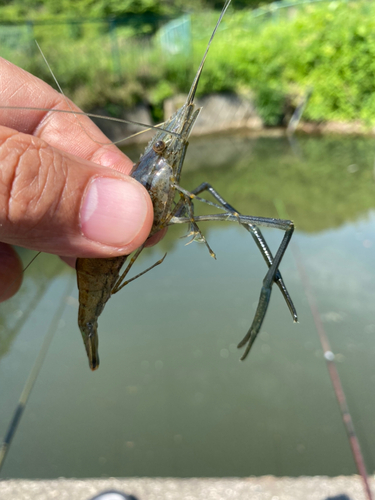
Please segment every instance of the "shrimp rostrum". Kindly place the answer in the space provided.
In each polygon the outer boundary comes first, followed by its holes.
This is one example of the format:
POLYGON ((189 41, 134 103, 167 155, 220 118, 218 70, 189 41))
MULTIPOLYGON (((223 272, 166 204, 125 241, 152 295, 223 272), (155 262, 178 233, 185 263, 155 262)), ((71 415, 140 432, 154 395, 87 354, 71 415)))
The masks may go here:
MULTIPOLYGON (((238 345, 239 348, 246 346, 241 359, 246 358, 261 328, 270 300, 273 282, 277 284, 295 321, 297 321, 297 314, 278 268, 292 236, 294 228, 292 221, 271 218, 242 215, 231 205, 208 183, 203 183, 191 192, 184 189, 179 184, 189 137, 201 109, 195 107, 194 100, 197 87, 210 45, 223 16, 231 0, 227 0, 209 42, 185 103, 170 119, 163 123, 160 129, 149 143, 139 161, 134 166, 130 175, 141 183, 149 192, 154 208, 154 218, 150 236, 165 228, 174 224, 188 224, 189 232, 193 240, 201 241, 206 245, 211 256, 216 257, 197 225, 201 221, 232 221, 243 226, 252 236, 268 267, 262 286, 258 304, 254 318, 248 332, 238 345), (283 238, 274 258, 259 228, 260 226, 280 229, 284 231, 283 238), (203 202, 223 210, 220 214, 194 216, 194 201, 203 202), (216 201, 211 203, 198 195, 207 190, 216 201)), ((128 256, 100 259, 78 258, 77 263, 77 276, 79 292, 79 310, 78 321, 89 360, 90 368, 94 370, 99 367, 97 321, 109 297, 123 288, 127 284, 161 263, 165 257, 130 280, 126 280, 127 274, 145 246, 141 246, 133 255, 124 271, 120 275, 120 270, 128 256)))

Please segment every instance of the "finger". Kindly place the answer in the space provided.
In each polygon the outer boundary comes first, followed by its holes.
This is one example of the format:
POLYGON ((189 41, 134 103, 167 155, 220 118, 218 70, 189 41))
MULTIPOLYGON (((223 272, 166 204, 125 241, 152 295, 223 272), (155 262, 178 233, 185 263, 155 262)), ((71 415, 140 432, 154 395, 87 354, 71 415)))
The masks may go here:
POLYGON ((68 257, 60 256, 60 259, 69 266, 74 269, 76 269, 76 263, 77 259, 74 257, 68 257))
POLYGON ((168 229, 167 228, 163 228, 165 229, 162 229, 153 235, 148 239, 147 240, 145 244, 145 247, 150 247, 155 245, 160 241, 163 239, 166 234, 168 229))
POLYGON ((94 257, 105 257, 129 254, 145 241, 151 229, 153 218, 152 202, 145 188, 139 183, 115 170, 99 166, 54 148, 40 139, 0 126, 0 241, 67 256, 94 257))
POLYGON ((0 106, 32 107, 49 109, 51 111, 42 111, 23 109, 0 109, 0 124, 24 133, 40 137, 51 145, 74 155, 117 170, 128 175, 134 163, 116 147, 109 140, 88 117, 56 112, 56 110, 81 111, 71 101, 67 104, 68 99, 41 80, 0 57, 0 106))
POLYGON ((21 285, 22 281, 22 263, 15 250, 8 245, 0 242, 0 303, 10 298, 17 292, 21 285))
MULTIPOLYGON (((154 246, 162 240, 167 232, 168 228, 164 228, 156 233, 146 240, 145 244, 145 248, 154 246)), ((60 256, 61 260, 74 269, 76 268, 76 258, 74 257, 70 257, 60 256)))

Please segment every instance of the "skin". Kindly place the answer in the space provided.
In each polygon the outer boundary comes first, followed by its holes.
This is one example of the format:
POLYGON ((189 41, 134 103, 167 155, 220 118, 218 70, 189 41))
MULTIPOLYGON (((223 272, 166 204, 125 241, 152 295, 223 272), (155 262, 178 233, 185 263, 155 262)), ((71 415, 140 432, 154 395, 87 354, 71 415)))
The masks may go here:
MULTIPOLYGON (((85 116, 79 116, 80 127, 73 115, 48 111, 0 109, 0 301, 5 300, 17 292, 22 280, 21 264, 11 245, 17 245, 36 250, 64 256, 64 260, 73 265, 76 257, 113 257, 131 253, 147 239, 152 225, 153 211, 151 199, 143 186, 128 176, 134 163, 108 140, 100 130, 85 116), (128 227, 121 223, 121 213, 114 222, 109 217, 108 244, 100 235, 96 238, 94 219, 86 223, 83 214, 87 194, 97 179, 103 185, 102 179, 118 180, 131 184, 130 189, 134 192, 135 206, 129 208, 135 213, 128 227), (121 234, 120 242, 112 235, 121 234)), ((51 110, 69 109, 65 99, 47 84, 0 57, 0 106, 6 106, 47 108, 51 110)), ((164 234, 156 234, 148 241, 148 245, 155 244, 164 234)), ((74 110, 80 110, 72 104, 74 110)))

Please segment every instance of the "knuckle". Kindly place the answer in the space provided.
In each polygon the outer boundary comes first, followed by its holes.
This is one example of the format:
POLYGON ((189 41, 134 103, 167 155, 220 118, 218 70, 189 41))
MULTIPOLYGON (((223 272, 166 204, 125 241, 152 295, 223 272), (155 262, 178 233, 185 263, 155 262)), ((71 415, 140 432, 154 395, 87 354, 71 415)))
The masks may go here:
POLYGON ((5 139, 0 133, 0 216, 6 226, 12 226, 13 234, 22 233, 22 237, 30 230, 34 231, 45 219, 53 217, 60 203, 65 184, 63 177, 64 168, 62 156, 40 139, 17 133, 8 133, 5 139))

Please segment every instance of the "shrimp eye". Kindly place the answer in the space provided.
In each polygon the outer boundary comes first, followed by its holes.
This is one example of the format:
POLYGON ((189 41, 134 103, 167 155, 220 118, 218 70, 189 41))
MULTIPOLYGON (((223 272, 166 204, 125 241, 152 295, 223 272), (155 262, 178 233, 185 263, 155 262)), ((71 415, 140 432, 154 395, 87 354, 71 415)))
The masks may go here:
POLYGON ((157 140, 153 146, 153 150, 157 153, 161 153, 165 150, 166 146, 165 142, 160 140, 158 142, 157 140))

